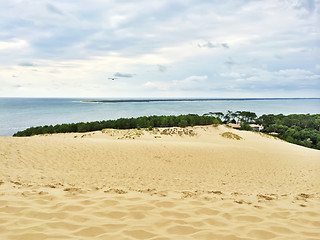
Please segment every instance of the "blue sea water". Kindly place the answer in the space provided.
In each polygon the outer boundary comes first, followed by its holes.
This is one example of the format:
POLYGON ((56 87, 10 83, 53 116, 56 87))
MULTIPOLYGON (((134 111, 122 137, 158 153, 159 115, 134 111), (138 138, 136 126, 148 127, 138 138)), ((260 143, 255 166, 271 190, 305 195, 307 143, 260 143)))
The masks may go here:
POLYGON ((224 113, 229 110, 234 111, 249 111, 254 112, 259 116, 263 114, 281 114, 308 113, 313 114, 320 113, 320 98, 314 99, 216 99, 201 101, 203 100, 190 101, 186 99, 183 101, 144 101, 136 102, 128 101, 99 103, 81 102, 88 99, 81 99, 43 98, 0 98, 0 136, 10 136, 16 132, 33 126, 50 125, 65 123, 82 122, 115 119, 122 117, 133 117, 155 115, 172 115, 187 114, 191 113, 200 114, 219 111, 224 113))

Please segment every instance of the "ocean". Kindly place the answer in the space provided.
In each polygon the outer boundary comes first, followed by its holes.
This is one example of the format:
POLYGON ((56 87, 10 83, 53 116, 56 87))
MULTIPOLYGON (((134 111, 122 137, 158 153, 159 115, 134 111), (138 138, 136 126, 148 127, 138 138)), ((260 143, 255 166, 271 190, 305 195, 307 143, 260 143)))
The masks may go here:
POLYGON ((11 136, 16 132, 30 127, 46 125, 52 125, 64 123, 70 123, 94 121, 114 119, 125 117, 132 117, 156 115, 176 115, 193 113, 201 115, 210 112, 222 112, 226 113, 228 110, 235 111, 249 111, 254 112, 259 116, 265 114, 306 114, 308 113, 313 114, 320 113, 320 98, 306 99, 226 99, 167 99, 147 100, 139 99, 136 101, 133 99, 107 99, 107 102, 98 102, 105 99, 83 99, 61 98, 0 98, 0 136, 11 136), (84 101, 97 101, 95 102, 82 102, 84 101))

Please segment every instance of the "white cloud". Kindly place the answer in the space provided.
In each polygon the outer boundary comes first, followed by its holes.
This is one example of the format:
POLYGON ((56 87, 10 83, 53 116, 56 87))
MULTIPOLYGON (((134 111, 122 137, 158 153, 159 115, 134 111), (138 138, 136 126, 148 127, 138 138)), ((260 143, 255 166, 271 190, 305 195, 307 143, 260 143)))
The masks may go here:
POLYGON ((15 50, 25 49, 25 48, 29 47, 29 46, 28 42, 22 39, 17 39, 15 38, 9 41, 0 41, 0 51, 15 50))
POLYGON ((144 84, 145 87, 149 88, 153 88, 159 90, 183 90, 199 88, 204 88, 203 83, 209 78, 206 76, 190 76, 186 78, 181 80, 163 81, 149 81, 144 84))
POLYGON ((258 90, 269 89, 283 89, 281 90, 299 89, 302 91, 306 89, 312 90, 320 84, 320 75, 313 72, 301 69, 285 69, 277 71, 270 71, 263 69, 244 69, 240 72, 236 72, 226 73, 221 74, 227 86, 232 86, 233 90, 235 88, 241 89, 250 88, 258 90))
POLYGON ((173 83, 174 86, 179 86, 179 87, 183 86, 183 88, 188 88, 197 87, 199 83, 200 84, 201 84, 208 78, 205 74, 204 76, 190 76, 182 80, 174 80, 173 83))
POLYGON ((53 5, 48 3, 46 6, 46 8, 47 8, 49 12, 60 15, 64 15, 61 10, 58 9, 58 8, 53 5))
POLYGON ((157 81, 149 81, 147 82, 143 85, 147 88, 159 90, 169 90, 172 84, 172 83, 157 81))
POLYGON ((247 75, 243 73, 233 72, 229 72, 225 73, 221 73, 220 76, 222 77, 229 78, 227 77, 234 78, 242 78, 246 76, 247 75))
MULTIPOLYGON (((0 45, 0 63, 2 67, 0 74, 0 82, 14 81, 15 86, 30 84, 24 94, 32 96, 51 94, 50 87, 55 86, 57 90, 54 94, 72 96, 76 87, 85 97, 87 89, 92 89, 87 95, 102 94, 125 97, 133 88, 140 97, 150 93, 150 89, 167 90, 169 95, 179 94, 189 96, 191 91, 200 96, 214 92, 218 87, 221 92, 233 89, 231 93, 222 95, 231 98, 236 91, 255 94, 265 94, 262 88, 270 89, 284 89, 288 85, 287 91, 297 92, 302 86, 305 90, 301 95, 305 96, 309 94, 308 89, 314 88, 319 81, 317 74, 312 71, 319 71, 318 56, 320 52, 318 44, 320 37, 318 24, 319 20, 320 2, 311 0, 302 1, 298 0, 238 1, 153 1, 113 1, 88 0, 70 1, 26 1, 15 0, 1 2, 0 45), (121 87, 105 85, 104 79, 116 73, 135 77, 121 79, 121 87), (182 76, 194 76, 185 79, 182 76)), ((1 94, 20 96, 2 87, 1 94)))
POLYGON ((127 78, 131 78, 135 75, 134 74, 122 73, 117 72, 117 74, 116 72, 114 76, 117 77, 127 78))
POLYGON ((157 67, 158 67, 158 71, 161 72, 165 72, 167 69, 167 67, 163 65, 158 64, 157 67))
POLYGON ((201 48, 227 48, 225 49, 229 48, 229 47, 228 43, 214 43, 210 41, 205 42, 207 43, 198 43, 198 47, 201 48))

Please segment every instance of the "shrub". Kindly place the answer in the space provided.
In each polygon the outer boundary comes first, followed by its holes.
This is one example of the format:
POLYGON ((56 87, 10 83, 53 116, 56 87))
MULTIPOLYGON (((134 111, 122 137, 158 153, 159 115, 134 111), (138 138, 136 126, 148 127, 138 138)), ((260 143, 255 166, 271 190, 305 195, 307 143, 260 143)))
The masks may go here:
POLYGON ((222 137, 232 139, 240 140, 243 138, 238 135, 231 132, 225 132, 221 134, 222 137))
POLYGON ((246 124, 244 123, 240 125, 240 130, 244 130, 251 131, 252 130, 249 124, 246 124))

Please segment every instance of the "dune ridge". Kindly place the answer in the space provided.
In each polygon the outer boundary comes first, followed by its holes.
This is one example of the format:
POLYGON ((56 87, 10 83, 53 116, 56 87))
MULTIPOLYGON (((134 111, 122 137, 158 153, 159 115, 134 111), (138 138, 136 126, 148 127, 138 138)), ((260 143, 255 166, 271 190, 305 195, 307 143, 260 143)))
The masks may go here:
POLYGON ((106 130, 101 132, 58 134, 25 138, 0 137, 0 239, 182 239, 320 239, 320 152, 285 142, 263 134, 235 130, 222 126, 202 126, 182 129, 178 128, 146 130, 106 130), (224 137, 226 131, 238 136, 240 139, 224 137))

